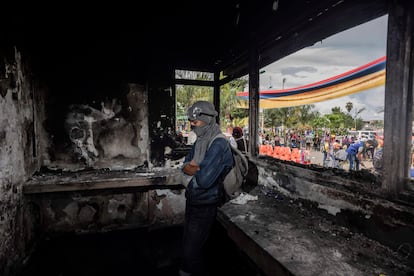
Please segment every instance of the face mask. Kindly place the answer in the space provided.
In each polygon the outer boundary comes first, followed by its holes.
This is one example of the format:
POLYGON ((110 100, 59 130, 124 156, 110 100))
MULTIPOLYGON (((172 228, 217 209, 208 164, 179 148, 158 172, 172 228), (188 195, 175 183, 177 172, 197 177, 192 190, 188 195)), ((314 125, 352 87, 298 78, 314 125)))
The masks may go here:
POLYGON ((203 136, 205 133, 207 129, 208 125, 203 125, 205 126, 191 126, 192 132, 193 130, 195 134, 199 137, 203 136))

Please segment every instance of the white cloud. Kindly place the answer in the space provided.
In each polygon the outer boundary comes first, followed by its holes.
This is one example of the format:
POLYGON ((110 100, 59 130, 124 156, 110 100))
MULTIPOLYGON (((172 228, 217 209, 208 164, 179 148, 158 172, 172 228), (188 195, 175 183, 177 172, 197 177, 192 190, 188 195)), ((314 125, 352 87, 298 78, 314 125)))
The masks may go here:
MULTIPOLYGON (((310 47, 301 50, 261 69, 266 71, 260 75, 260 80, 261 90, 274 89, 290 88, 308 84, 326 79, 353 69, 386 55, 387 16, 383 16, 374 20, 332 36, 310 47)), ((344 111, 346 102, 351 101, 356 109, 367 108, 359 115, 366 120, 383 119, 383 112, 378 113, 378 109, 383 109, 384 103, 384 85, 376 88, 368 90, 355 94, 319 103, 315 103, 315 106, 321 114, 331 113, 331 107, 340 106, 344 111)))
MULTIPOLYGON (((384 87, 382 86, 361 92, 356 94, 314 104, 316 109, 322 114, 326 114, 331 113, 331 109, 334 107, 340 107, 342 111, 346 111, 345 106, 347 102, 353 102, 354 111, 359 109, 365 108, 365 110, 359 114, 364 120, 383 120, 384 118, 383 108, 384 104, 384 87)), ((351 115, 354 116, 354 115, 351 110, 351 115)))

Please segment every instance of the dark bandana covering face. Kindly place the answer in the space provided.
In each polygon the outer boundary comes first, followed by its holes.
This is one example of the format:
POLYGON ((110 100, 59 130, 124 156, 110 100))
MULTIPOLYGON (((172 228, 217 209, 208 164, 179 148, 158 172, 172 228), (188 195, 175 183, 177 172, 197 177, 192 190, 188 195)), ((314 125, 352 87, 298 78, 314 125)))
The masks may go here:
POLYGON ((204 158, 208 146, 211 140, 219 134, 221 130, 215 119, 217 115, 217 111, 215 109, 213 104, 209 102, 203 101, 198 101, 189 108, 187 113, 189 120, 198 120, 202 121, 206 124, 202 126, 192 126, 192 129, 197 136, 197 139, 195 145, 195 150, 193 159, 195 163, 199 165, 204 158))

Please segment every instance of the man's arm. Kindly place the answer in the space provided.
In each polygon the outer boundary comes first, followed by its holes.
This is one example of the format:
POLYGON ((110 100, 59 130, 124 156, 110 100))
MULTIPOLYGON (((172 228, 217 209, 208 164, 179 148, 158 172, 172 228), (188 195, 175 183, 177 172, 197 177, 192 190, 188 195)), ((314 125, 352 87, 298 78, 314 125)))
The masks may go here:
POLYGON ((183 168, 184 173, 186 173, 188 175, 193 176, 200 168, 192 159, 190 162, 185 164, 183 168))
POLYGON ((225 168, 226 166, 231 167, 232 165, 232 159, 226 159, 231 152, 227 140, 224 138, 216 138, 208 150, 203 160, 200 165, 200 168, 195 174, 198 186, 206 189, 210 187, 214 184, 225 168))
POLYGON ((199 168, 199 166, 192 161, 194 153, 194 144, 190 151, 186 156, 184 159, 182 170, 185 174, 193 176, 195 173, 199 168))

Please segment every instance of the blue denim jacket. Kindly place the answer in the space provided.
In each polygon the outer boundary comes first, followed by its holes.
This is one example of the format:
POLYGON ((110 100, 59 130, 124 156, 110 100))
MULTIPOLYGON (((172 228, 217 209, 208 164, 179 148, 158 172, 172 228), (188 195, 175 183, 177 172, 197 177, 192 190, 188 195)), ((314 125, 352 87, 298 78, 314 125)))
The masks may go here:
MULTIPOLYGON (((221 183, 227 173, 233 166, 233 156, 228 141, 224 138, 216 138, 207 151, 203 160, 200 165, 200 170, 198 170, 192 178, 186 190, 186 196, 188 203, 194 205, 219 203, 222 199, 223 193, 223 189, 221 183)), ((194 145, 191 150, 185 158, 184 165, 191 161, 193 159, 194 149, 194 145)))

